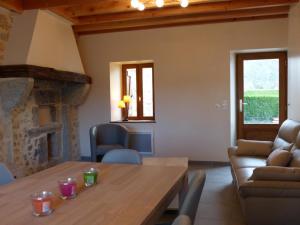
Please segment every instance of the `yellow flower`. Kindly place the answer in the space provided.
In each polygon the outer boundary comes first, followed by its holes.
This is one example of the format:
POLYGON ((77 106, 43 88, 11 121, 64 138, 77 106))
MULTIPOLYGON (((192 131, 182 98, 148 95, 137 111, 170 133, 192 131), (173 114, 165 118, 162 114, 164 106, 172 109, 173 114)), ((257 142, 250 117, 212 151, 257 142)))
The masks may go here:
POLYGON ((118 108, 125 108, 126 106, 125 107, 125 102, 122 100, 121 99, 118 103, 118 108))

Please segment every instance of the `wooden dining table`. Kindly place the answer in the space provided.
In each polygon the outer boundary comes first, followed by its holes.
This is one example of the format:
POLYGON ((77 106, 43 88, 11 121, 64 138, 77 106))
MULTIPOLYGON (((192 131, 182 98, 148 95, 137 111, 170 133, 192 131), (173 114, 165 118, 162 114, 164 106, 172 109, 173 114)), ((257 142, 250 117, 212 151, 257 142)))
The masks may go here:
POLYGON ((144 165, 108 164, 81 162, 66 162, 30 176, 18 179, 14 182, 0 187, 0 224, 3 225, 153 225, 164 211, 178 192, 182 190, 185 184, 187 173, 187 167, 182 166, 144 165), (54 210, 52 214, 48 216, 40 217, 33 216, 30 194, 44 190, 51 191, 54 195, 54 210), (78 194, 76 198, 69 200, 62 200, 59 196, 58 181, 68 177, 73 177, 77 179, 78 185, 78 194), (91 187, 85 189, 83 181, 83 172, 91 167, 96 168, 99 172, 98 183, 91 187))

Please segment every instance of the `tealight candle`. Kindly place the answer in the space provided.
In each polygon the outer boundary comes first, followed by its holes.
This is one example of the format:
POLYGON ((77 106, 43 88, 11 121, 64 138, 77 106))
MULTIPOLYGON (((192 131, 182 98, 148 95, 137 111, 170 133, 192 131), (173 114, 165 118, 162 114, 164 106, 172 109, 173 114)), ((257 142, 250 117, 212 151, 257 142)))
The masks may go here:
POLYGON ((96 169, 92 168, 90 168, 90 169, 86 171, 83 173, 85 186, 88 187, 93 185, 97 183, 97 181, 98 171, 96 169))
POLYGON ((70 199, 76 197, 76 192, 77 184, 75 179, 73 178, 67 178, 67 179, 59 181, 59 187, 62 199, 70 199))
POLYGON ((38 216, 44 216, 49 215, 51 214, 53 210, 52 205, 52 201, 53 195, 51 192, 43 191, 41 192, 32 194, 31 196, 33 209, 33 215, 38 216))

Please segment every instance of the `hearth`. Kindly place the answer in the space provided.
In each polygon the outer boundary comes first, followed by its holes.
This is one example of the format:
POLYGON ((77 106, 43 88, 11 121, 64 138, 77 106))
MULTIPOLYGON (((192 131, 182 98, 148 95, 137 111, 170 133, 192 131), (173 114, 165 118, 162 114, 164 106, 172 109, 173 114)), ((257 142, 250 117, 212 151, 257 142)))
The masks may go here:
POLYGON ((20 177, 28 175, 40 170, 67 160, 79 160, 80 154, 78 132, 78 107, 84 100, 90 88, 91 79, 86 75, 56 70, 49 68, 26 65, 15 65, 13 66, 0 66, 0 161, 5 162, 12 171, 16 177, 20 177))

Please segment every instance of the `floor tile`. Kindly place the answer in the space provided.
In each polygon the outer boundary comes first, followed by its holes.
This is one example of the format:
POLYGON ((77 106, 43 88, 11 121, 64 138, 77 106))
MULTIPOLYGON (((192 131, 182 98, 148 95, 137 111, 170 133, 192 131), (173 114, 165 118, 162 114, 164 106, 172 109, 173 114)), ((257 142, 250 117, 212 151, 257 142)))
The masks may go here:
POLYGON ((206 181, 200 201, 198 208, 196 219, 194 225, 246 225, 242 213, 239 203, 234 185, 232 183, 232 179, 230 170, 229 166, 216 167, 210 166, 192 166, 190 170, 200 169, 205 170, 206 174, 206 181))

